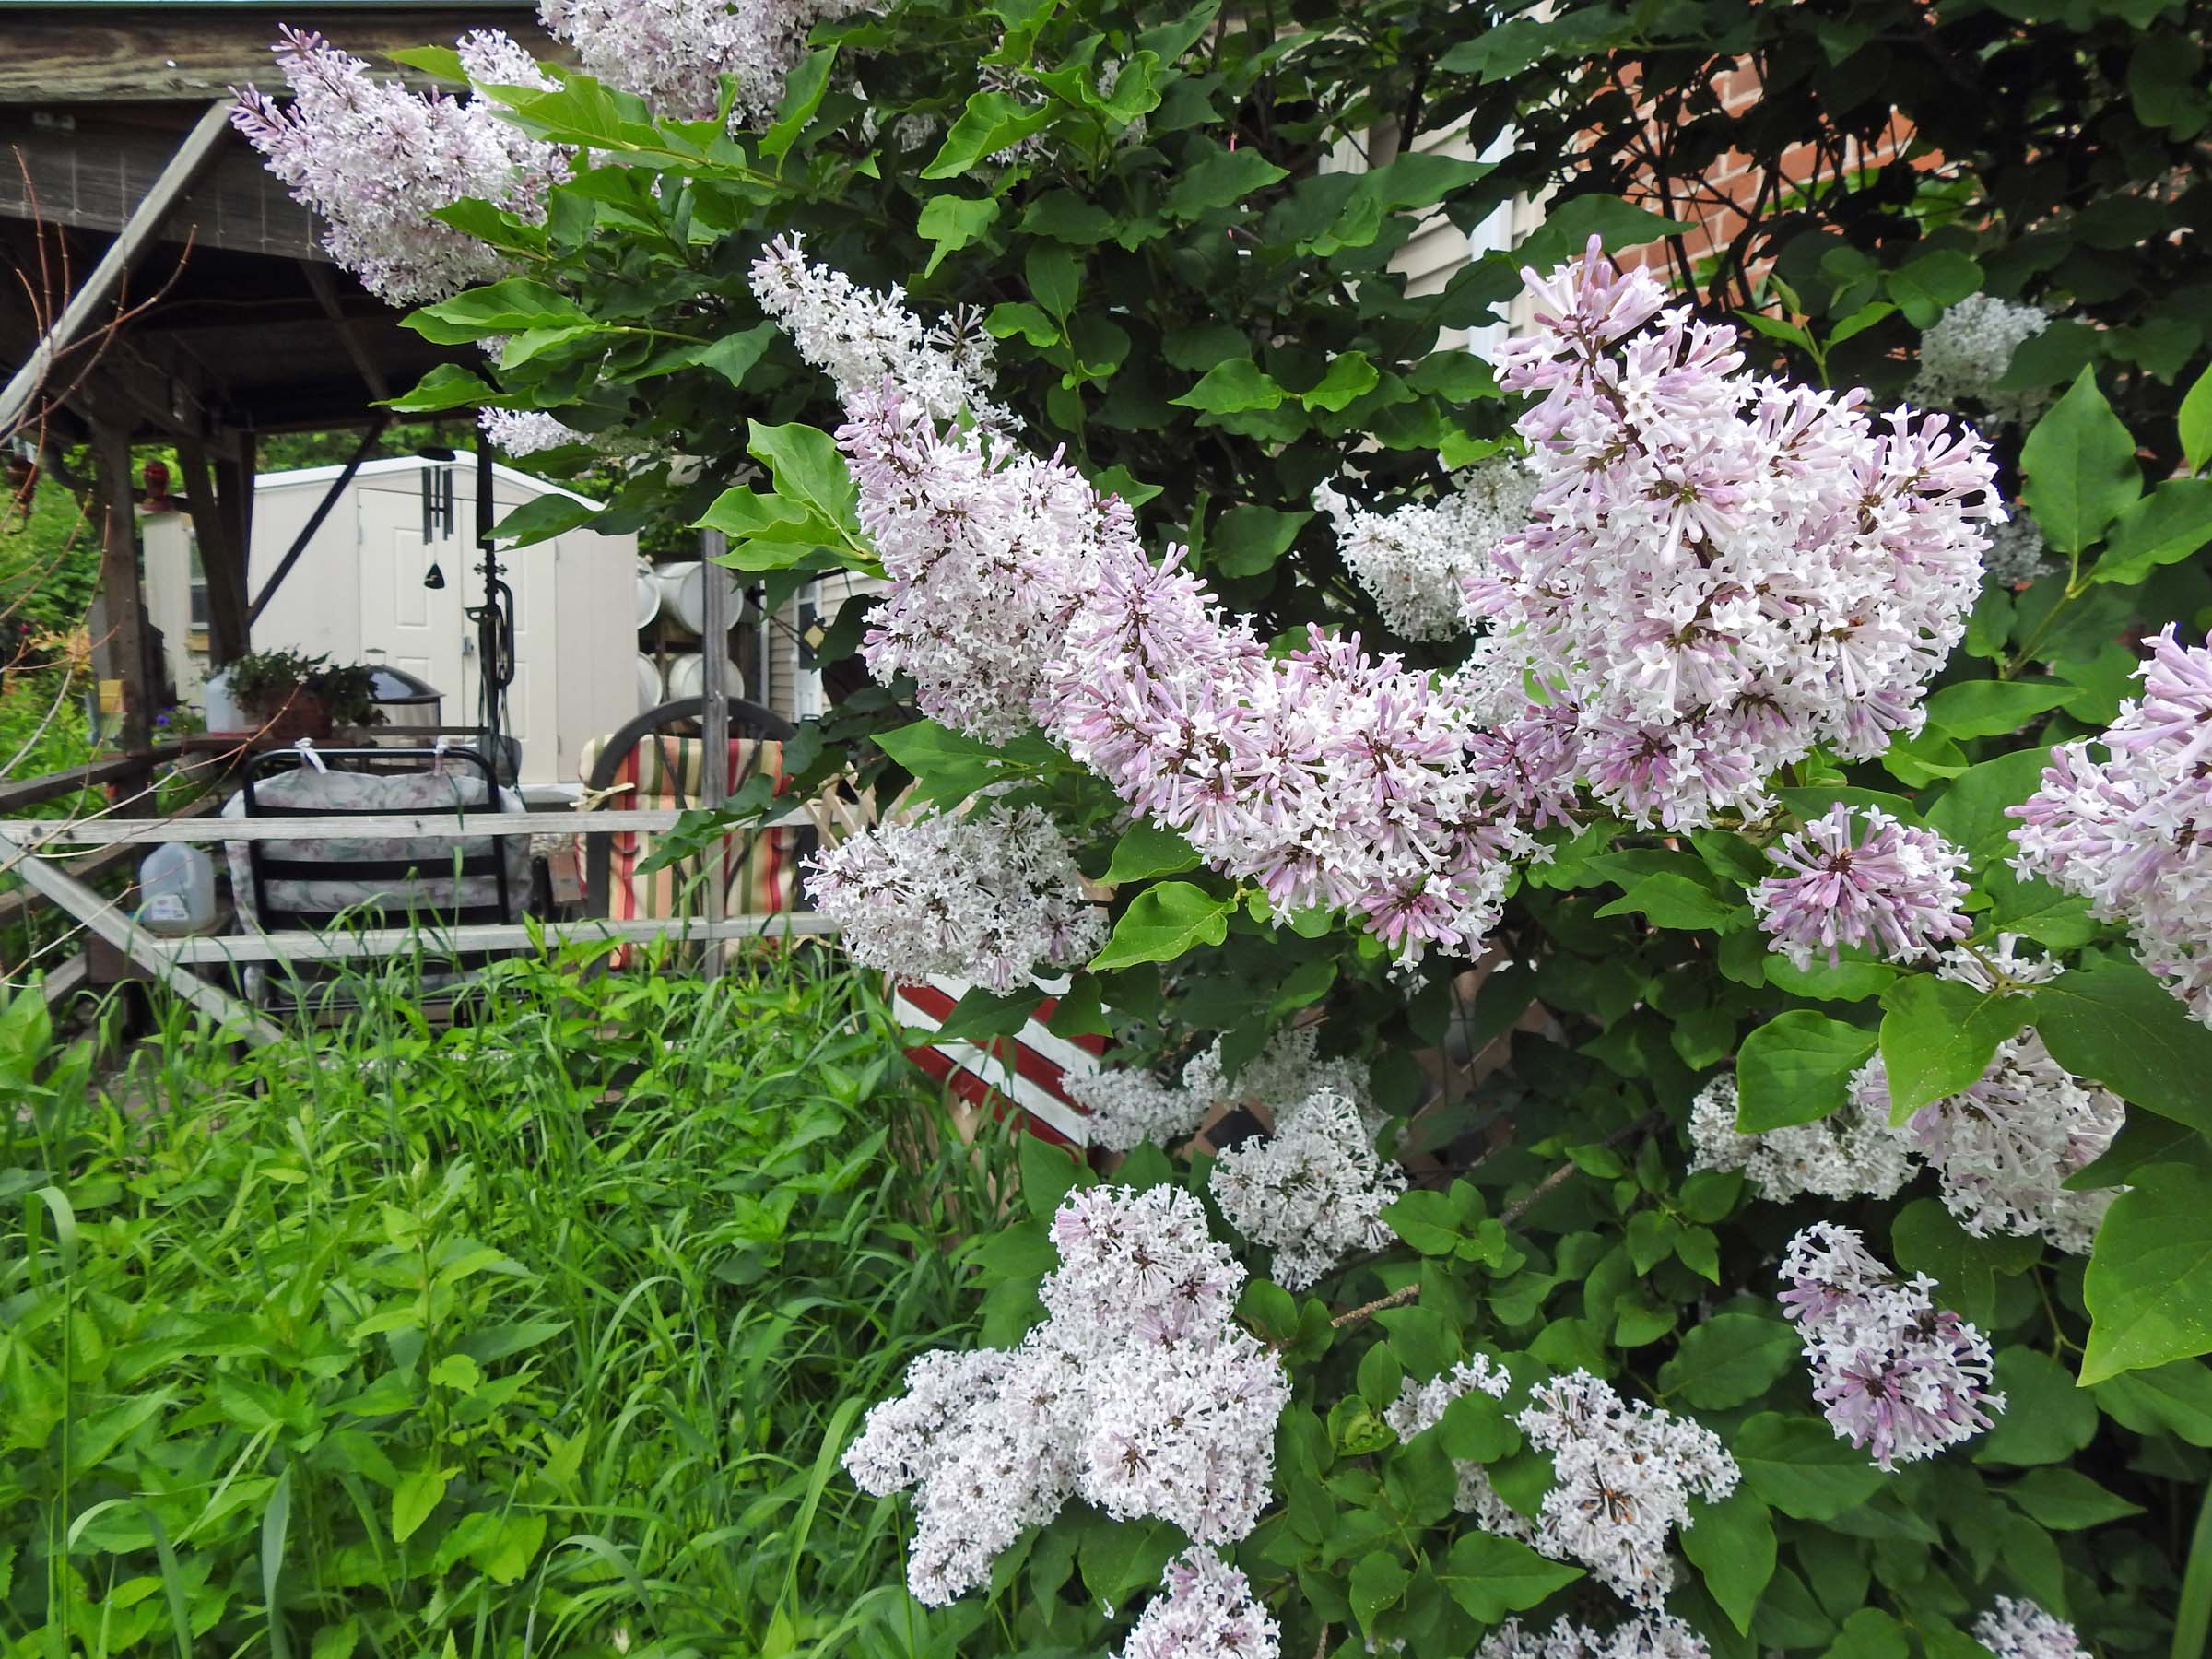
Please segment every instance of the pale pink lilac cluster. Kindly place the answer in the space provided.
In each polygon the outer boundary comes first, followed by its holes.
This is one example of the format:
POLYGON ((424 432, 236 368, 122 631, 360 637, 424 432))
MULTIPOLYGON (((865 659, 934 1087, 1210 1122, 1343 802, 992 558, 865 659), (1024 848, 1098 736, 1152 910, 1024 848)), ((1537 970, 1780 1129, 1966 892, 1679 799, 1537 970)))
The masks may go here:
POLYGON ((1039 971, 1079 966, 1101 948, 1107 933, 1099 908, 1083 898, 1080 874, 1053 822, 1037 808, 992 806, 972 818, 939 814, 865 830, 813 856, 806 867, 806 894, 818 909, 838 925, 853 959, 899 979, 916 980, 938 974, 966 980, 1003 994, 1029 982, 1039 971))
POLYGON ((1626 1621, 1603 1634, 1563 1615, 1543 1632, 1524 1628, 1517 1618, 1510 1618, 1488 1634, 1476 1651, 1475 1659, 1708 1659, 1708 1644, 1687 1621, 1660 1611, 1650 1611, 1626 1621))
POLYGON ((1173 549, 1159 566, 1135 556, 1100 566, 1046 673, 1045 724, 1075 758, 1106 777, 1124 802, 1186 837, 1207 863, 1233 878, 1254 882, 1276 912, 1339 909, 1404 957, 1418 957, 1430 946, 1471 951, 1497 922, 1512 863, 1540 854, 1495 775, 1498 744, 1428 676, 1406 671, 1396 656, 1367 657, 1359 640, 1310 631, 1306 643, 1277 657, 1265 650, 1247 623, 1230 624, 1173 549))
POLYGON ((1990 1608, 1978 1617, 1971 1630, 1973 1637, 1997 1659, 2092 1659, 2075 1629, 2027 1599, 1997 1596, 1990 1608))
MULTIPOLYGON (((1496 921, 1513 863, 1543 855, 1530 829, 1571 820, 1578 778, 1620 810, 1681 826, 1756 799, 1767 772, 1819 742, 1866 755, 1920 719, 1914 700, 1959 631, 1977 580, 1989 468, 1977 441, 1899 416, 1877 436, 1850 401, 1731 378, 1735 360, 1722 336, 1668 312, 1651 339, 1629 338, 1662 309, 1648 276, 1606 277, 1595 251, 1538 289, 1559 311, 1516 359, 1517 385, 1547 394, 1524 423, 1544 480, 1529 528, 1500 544, 1490 572, 1468 584, 1490 632, 1477 666, 1442 680, 1314 629, 1304 645, 1278 655, 1222 613, 1175 548, 1157 566, 1145 558, 1126 503, 1098 496, 1062 461, 1018 457, 976 430, 948 429, 891 382, 850 393, 841 439, 892 589, 865 650, 878 678, 911 674, 924 712, 973 735, 1004 741, 1032 721, 1109 781, 1124 802, 1185 836, 1216 870, 1257 885, 1274 910, 1339 909, 1410 961, 1432 946, 1472 950, 1496 921), (1531 702, 1532 668, 1561 695, 1531 702)), ((793 260, 787 279, 827 288, 835 275, 793 260)))
POLYGON ((1756 1196, 1770 1202, 1784 1202, 1805 1194, 1837 1200, 1863 1194, 1882 1198, 1892 1196, 1912 1177, 1914 1165, 1904 1135, 1890 1124, 1885 1082, 1878 1096, 1859 1088, 1835 1114, 1814 1122, 1748 1133, 1737 1130, 1738 1086, 1733 1075, 1723 1074, 1708 1083, 1693 1100, 1688 1128, 1694 1149, 1691 1170, 1741 1170, 1756 1196))
POLYGON ((1783 837, 1769 849, 1769 857, 1789 873, 1763 879, 1748 894, 1759 925, 1799 970, 1808 969, 1817 952, 1834 966, 1841 946, 1865 946, 1886 959, 1903 962, 1924 959, 1971 931, 1960 905, 1970 890, 1959 875, 1969 864, 1965 853, 1935 832, 1905 824, 1885 810, 1838 803, 1798 832, 1783 837), (1853 816, 1864 816, 1865 829, 1854 832, 1853 816))
POLYGON ((808 262, 803 254, 803 237, 795 234, 773 240, 749 269, 749 286, 765 313, 784 328, 804 358, 830 376, 841 400, 850 404, 890 382, 904 399, 920 405, 933 421, 950 421, 965 413, 988 429, 1008 433, 1018 426, 1015 417, 992 400, 995 345, 976 308, 956 308, 932 325, 910 310, 900 291, 866 288, 833 269, 808 262))
POLYGON ((1644 270, 1613 271, 1594 238, 1583 260, 1542 277, 1529 272, 1536 324, 1499 352, 1500 384, 1538 398, 1519 423, 1541 480, 1527 528, 1500 544, 1467 592, 1475 617, 1509 634, 1576 714, 1582 777, 1597 796, 1625 816, 1682 828, 1758 803, 1769 774, 1822 744, 1849 759, 1878 755, 1895 734, 1918 730, 1924 687, 1959 639, 1978 589, 1985 519, 2000 518, 1986 448, 1972 431, 1900 409, 1877 424, 1860 407, 1860 395, 1795 387, 1746 374, 1734 329, 1697 321, 1644 270))
MULTIPOLYGON (((324 247, 377 296, 401 307, 442 299, 504 273, 504 257, 490 245, 431 216, 465 198, 482 199, 529 222, 543 221, 548 190, 570 176, 567 150, 526 137, 483 98, 413 94, 398 79, 373 80, 368 63, 333 46, 318 34, 285 27, 273 51, 293 97, 286 107, 251 85, 241 94, 231 120, 296 198, 325 220, 324 247)), ((485 83, 549 86, 520 47, 505 35, 478 30, 457 43, 465 68, 485 83)))
MULTIPOLYGON (((1404 1378, 1398 1396, 1382 1413, 1385 1423, 1406 1442, 1437 1426, 1453 1401, 1477 1391, 1501 1400, 1510 1389, 1512 1378, 1485 1355, 1477 1354, 1423 1383, 1404 1378)), ((1455 1501, 1460 1512, 1481 1515, 1504 1514, 1517 1527, 1524 1524, 1499 1500, 1481 1465, 1469 1460, 1453 1460, 1458 1485, 1455 1501)))
POLYGON ((1486 458, 1465 470, 1435 500, 1413 502, 1384 512, 1359 509, 1332 485, 1318 487, 1312 500, 1335 524, 1341 558, 1394 632, 1406 640, 1442 641, 1466 629, 1464 582, 1482 568, 1491 545, 1521 527, 1535 490, 1535 476, 1514 455, 1486 458))
POLYGON ((1330 1090, 1312 1094, 1278 1116, 1272 1135, 1251 1137, 1220 1153, 1209 1179, 1209 1189, 1224 1218, 1247 1239, 1272 1251, 1271 1277, 1287 1289, 1304 1290, 1354 1253, 1384 1248, 1394 1237, 1381 1212, 1406 1190, 1405 1173, 1375 1152, 1372 1129, 1352 1099, 1330 1090))
POLYGON ((1789 1286, 1778 1298, 1787 1317, 1796 1324, 1818 1401, 1837 1437, 1865 1451, 1882 1470, 1934 1455, 1988 1429, 2005 1405, 2005 1395, 1993 1390, 1991 1344, 1977 1327, 1933 1303, 1935 1282, 1923 1274, 1902 1278, 1872 1255, 1856 1230, 1821 1222, 1799 1232, 1789 1243, 1781 1270, 1789 1286))
POLYGON ((917 1526, 909 1559, 909 1584, 918 1600, 940 1606, 987 1581, 993 1559, 1077 1496, 1117 1519, 1165 1518, 1199 1544, 1230 1544, 1251 1532, 1271 1495, 1275 1428, 1289 1392, 1277 1359, 1230 1318, 1245 1273, 1209 1234, 1203 1207, 1181 1189, 1097 1186, 1068 1194, 1050 1228, 1061 1264, 1040 1286, 1048 1317, 1012 1349, 927 1353, 909 1368, 906 1394, 874 1406, 842 1461, 857 1484, 877 1496, 913 1488, 917 1526))
POLYGON ((2036 794, 2006 812, 2021 821, 2014 830, 2014 870, 2088 900, 2096 916, 2125 924, 2138 958, 2201 1022, 2212 1026, 2212 650, 2182 645, 2171 625, 2150 642, 2150 655, 2138 671, 2142 694, 2126 703, 2103 735, 2054 747, 2036 794))
POLYGON ((736 90, 730 126, 771 118, 782 100, 785 78, 805 54, 809 31, 817 22, 875 8, 871 0, 540 0, 539 16, 547 31, 574 47, 585 71, 596 79, 644 100, 659 115, 686 120, 710 119, 718 112, 722 76, 732 76, 736 90))
POLYGON ((1580 1370, 1539 1385, 1515 1420, 1531 1446, 1553 1453, 1554 1481, 1532 1523, 1506 1505, 1485 1479, 1476 1492, 1475 1516, 1484 1530, 1520 1539, 1551 1559, 1579 1562, 1612 1592, 1640 1609, 1658 1610, 1675 1580, 1668 1546, 1676 1528, 1692 1525, 1688 1500, 1718 1501, 1732 1494, 1740 1480, 1740 1468, 1718 1437, 1693 1421, 1643 1403, 1625 1401, 1608 1383, 1580 1370))
POLYGON ((1163 1573, 1162 1593, 1150 1599, 1130 1633, 1118 1659, 1275 1659, 1279 1651, 1279 1630, 1275 1620, 1253 1596, 1246 1575, 1213 1550, 1194 1547, 1171 1561, 1163 1573))

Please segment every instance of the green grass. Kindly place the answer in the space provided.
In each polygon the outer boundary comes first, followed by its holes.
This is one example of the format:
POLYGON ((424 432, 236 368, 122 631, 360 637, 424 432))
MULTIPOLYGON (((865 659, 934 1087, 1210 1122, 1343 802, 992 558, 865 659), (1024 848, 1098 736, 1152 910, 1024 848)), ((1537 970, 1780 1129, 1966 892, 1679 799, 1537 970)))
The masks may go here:
POLYGON ((0 1021, 0 1653, 338 1655, 948 1653, 961 1632, 903 1594, 897 1506, 860 1497, 834 1466, 845 1437, 920 1348, 972 1341, 971 1239, 988 1232, 1006 1150, 960 1146, 932 1091, 904 1065, 874 992, 806 951, 758 957, 718 987, 650 971, 588 978, 571 964, 504 964, 475 1024, 434 1033, 410 1006, 403 970, 339 1030, 242 1056, 176 1014, 105 1088, 93 1086, 86 1050, 54 1053, 29 1001, 0 1021))

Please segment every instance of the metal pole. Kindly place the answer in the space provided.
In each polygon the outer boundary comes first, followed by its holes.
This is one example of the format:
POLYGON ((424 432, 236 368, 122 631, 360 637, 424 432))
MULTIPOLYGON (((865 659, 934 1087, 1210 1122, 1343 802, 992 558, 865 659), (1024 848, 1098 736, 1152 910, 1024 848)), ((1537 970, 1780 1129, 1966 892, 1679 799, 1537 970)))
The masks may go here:
POLYGON ((65 351, 74 343, 153 240, 171 211, 214 157, 228 128, 235 100, 227 96, 210 104, 129 216, 91 272, 0 394, 0 437, 10 436, 32 418, 40 390, 65 351))
MULTIPOLYGON (((700 805, 711 812, 722 806, 728 797, 729 724, 726 688, 729 633, 733 620, 728 614, 728 587, 724 568, 713 560, 728 549, 725 534, 711 530, 701 532, 702 624, 701 656, 703 688, 702 744, 705 752, 700 805)), ((712 925, 724 920, 730 840, 725 834, 715 840, 705 899, 705 918, 712 925)), ((711 932, 705 947, 704 971, 709 981, 721 977, 727 947, 711 932)))
POLYGON ((485 736, 485 751, 497 777, 504 758, 501 749, 501 705, 509 671, 505 660, 510 645, 510 614, 502 601, 511 601, 511 591, 501 580, 493 533, 496 516, 494 464, 489 437, 479 429, 476 444, 476 537, 481 554, 483 583, 482 604, 472 614, 478 626, 481 706, 479 711, 485 736))

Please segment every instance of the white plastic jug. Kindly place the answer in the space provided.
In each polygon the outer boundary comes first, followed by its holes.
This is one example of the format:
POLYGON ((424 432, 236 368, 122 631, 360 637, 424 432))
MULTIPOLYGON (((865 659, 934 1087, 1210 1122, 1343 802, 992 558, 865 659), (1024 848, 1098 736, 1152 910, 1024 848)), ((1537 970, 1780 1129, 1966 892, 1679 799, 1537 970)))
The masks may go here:
POLYGON ((143 860, 140 869, 141 898, 135 920, 149 932, 168 936, 192 935, 211 931, 217 921, 215 869, 211 858, 200 849, 174 842, 159 845, 143 860))

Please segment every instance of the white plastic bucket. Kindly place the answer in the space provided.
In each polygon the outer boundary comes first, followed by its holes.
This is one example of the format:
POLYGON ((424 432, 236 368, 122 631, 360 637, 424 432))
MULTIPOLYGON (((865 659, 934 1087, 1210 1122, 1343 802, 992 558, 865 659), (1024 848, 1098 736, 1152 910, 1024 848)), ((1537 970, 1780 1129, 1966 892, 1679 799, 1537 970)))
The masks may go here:
MULTIPOLYGON (((704 696, 704 671, 702 655, 694 652, 672 656, 669 660, 666 680, 666 698, 671 701, 704 696)), ((725 663, 724 689, 727 696, 742 698, 746 695, 745 679, 736 663, 725 663)))
POLYGON ((636 658, 636 677, 639 712, 644 712, 659 706, 664 700, 662 676, 658 665, 652 656, 640 653, 636 658))
POLYGON ((735 574, 722 566, 707 566, 697 560, 661 565, 656 571, 661 616, 681 631, 695 637, 703 632, 708 572, 722 583, 727 596, 724 615, 733 626, 736 623, 740 607, 735 574))
POLYGON ((654 568, 647 561, 640 559, 636 573, 635 600, 635 626, 640 631, 650 627, 660 611, 662 601, 661 590, 654 568))

